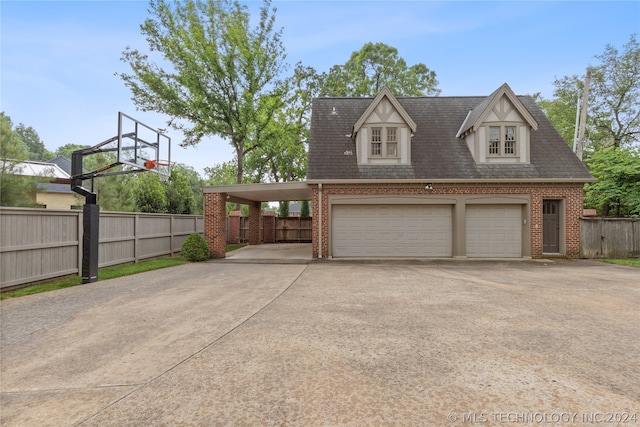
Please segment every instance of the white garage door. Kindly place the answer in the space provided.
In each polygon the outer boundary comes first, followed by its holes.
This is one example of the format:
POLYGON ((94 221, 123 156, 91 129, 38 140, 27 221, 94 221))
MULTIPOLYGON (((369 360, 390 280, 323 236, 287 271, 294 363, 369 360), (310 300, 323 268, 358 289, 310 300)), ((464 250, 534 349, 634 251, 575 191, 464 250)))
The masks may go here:
POLYGON ((521 240, 522 228, 521 207, 517 205, 496 205, 492 206, 466 206, 466 251, 468 257, 521 257, 521 240))
POLYGON ((332 257, 447 257, 452 255, 452 210, 450 206, 432 205, 334 205, 332 209, 332 257))

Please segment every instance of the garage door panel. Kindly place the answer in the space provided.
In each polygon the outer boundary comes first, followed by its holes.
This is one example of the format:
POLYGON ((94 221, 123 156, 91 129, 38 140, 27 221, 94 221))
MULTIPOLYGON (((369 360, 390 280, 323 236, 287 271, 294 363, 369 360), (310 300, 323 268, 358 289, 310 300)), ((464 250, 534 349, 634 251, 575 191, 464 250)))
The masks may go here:
POLYGON ((505 205, 501 206, 466 206, 466 251, 468 257, 521 257, 522 249, 521 243, 522 237, 522 215, 520 205, 505 205))
POLYGON ((332 256, 337 257, 442 257, 451 256, 452 232, 452 210, 450 206, 416 205, 334 205, 332 209, 332 256))

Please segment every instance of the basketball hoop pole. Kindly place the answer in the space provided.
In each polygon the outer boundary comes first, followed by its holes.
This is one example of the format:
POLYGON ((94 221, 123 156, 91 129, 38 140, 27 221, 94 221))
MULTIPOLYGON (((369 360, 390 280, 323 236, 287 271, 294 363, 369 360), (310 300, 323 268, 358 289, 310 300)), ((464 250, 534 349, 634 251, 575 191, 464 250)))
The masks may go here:
MULTIPOLYGON (((159 161, 158 151, 160 146, 161 134, 150 127, 131 118, 120 112, 118 116, 118 135, 94 146, 73 151, 71 161, 71 179, 69 180, 72 191, 85 197, 85 204, 83 208, 82 270, 82 284, 91 283, 98 281, 98 271, 99 231, 100 209, 97 203, 97 194, 91 190, 83 187, 83 180, 92 179, 97 177, 151 171, 158 173, 157 166, 168 166, 170 172, 171 160, 159 161), (123 139, 133 140, 133 151, 137 158, 139 145, 144 145, 147 149, 156 151, 156 157, 152 164, 153 168, 143 167, 137 162, 130 163, 121 158, 123 139), (94 171, 86 173, 83 168, 83 158, 88 155, 117 151, 118 161, 98 168, 94 171), (142 127, 156 137, 155 143, 145 141, 138 133, 142 127), (124 117, 135 123, 133 131, 123 132, 122 122, 124 117), (124 164, 128 169, 107 172, 108 170, 124 164), (118 147, 109 146, 116 141, 118 147)), ((167 142, 170 157, 170 138, 165 136, 163 140, 167 142)))

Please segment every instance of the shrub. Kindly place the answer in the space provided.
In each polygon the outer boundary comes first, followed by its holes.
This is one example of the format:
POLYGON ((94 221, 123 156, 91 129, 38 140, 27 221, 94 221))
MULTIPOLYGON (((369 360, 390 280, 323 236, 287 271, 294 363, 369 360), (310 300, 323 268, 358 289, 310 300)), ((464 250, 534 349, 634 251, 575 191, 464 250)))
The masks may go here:
POLYGON ((185 258, 190 261, 202 261, 210 259, 210 254, 208 246, 206 242, 202 236, 197 233, 193 233, 184 241, 181 250, 181 255, 185 258))

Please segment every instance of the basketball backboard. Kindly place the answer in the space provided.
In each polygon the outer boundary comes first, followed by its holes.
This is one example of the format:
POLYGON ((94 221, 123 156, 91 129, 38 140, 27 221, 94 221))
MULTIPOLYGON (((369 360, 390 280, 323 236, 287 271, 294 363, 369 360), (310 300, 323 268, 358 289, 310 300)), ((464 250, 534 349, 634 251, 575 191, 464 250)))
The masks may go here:
POLYGON ((163 176, 169 176, 171 167, 170 146, 171 139, 160 131, 149 126, 121 112, 118 114, 118 147, 117 154, 119 163, 133 168, 146 170, 157 173, 163 176))

